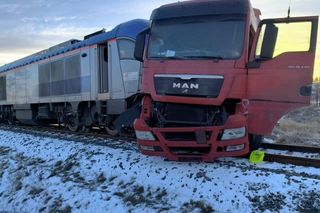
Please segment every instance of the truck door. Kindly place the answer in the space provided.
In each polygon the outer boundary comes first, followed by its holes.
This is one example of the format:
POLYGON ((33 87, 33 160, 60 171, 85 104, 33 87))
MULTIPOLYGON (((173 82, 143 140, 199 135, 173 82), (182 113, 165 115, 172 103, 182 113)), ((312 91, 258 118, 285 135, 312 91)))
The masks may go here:
POLYGON ((254 41, 254 46, 251 51, 250 58, 248 65, 248 84, 247 93, 249 101, 248 127, 250 133, 266 135, 271 134, 274 126, 279 119, 290 111, 310 104, 311 92, 316 45, 318 21, 318 17, 300 17, 298 18, 268 19, 260 22, 254 41))

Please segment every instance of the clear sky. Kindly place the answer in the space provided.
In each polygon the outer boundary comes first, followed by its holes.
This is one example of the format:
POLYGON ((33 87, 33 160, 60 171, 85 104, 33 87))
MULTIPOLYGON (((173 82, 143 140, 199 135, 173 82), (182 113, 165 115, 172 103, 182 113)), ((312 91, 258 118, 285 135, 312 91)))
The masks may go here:
MULTIPOLYGON (((177 0, 109 0, 91 0, 87 1, 71 0, 0 0, 0 66, 30 54, 62 42, 73 38, 82 39, 84 35, 89 34, 102 28, 111 29, 116 25, 122 22, 137 18, 149 19, 152 9, 164 4, 173 2, 177 2, 177 0)), ((251 0, 253 6, 261 10, 263 18, 280 17, 286 16, 289 0, 251 0)), ((314 15, 320 15, 320 0, 291 0, 291 16, 314 15)), ((320 69, 320 55, 318 55, 316 61, 319 65, 320 69)), ((320 49, 320 44, 317 48, 320 49)), ((318 71, 320 76, 320 70, 318 71)))

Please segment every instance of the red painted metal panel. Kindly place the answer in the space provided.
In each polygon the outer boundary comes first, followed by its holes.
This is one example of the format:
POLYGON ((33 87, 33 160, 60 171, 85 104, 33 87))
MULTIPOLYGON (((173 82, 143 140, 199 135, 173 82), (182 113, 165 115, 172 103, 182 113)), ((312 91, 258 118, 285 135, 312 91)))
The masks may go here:
POLYGON ((266 61, 262 61, 260 67, 256 69, 249 69, 248 74, 248 98, 252 100, 262 100, 284 102, 288 102, 309 104, 310 100, 310 96, 302 96, 300 93, 300 89, 304 86, 312 84, 313 69, 315 53, 303 52, 287 52, 289 53, 284 53, 271 60, 266 61))
POLYGON ((219 141, 217 138, 219 133, 223 131, 223 129, 233 128, 246 127, 246 118, 242 115, 239 114, 230 116, 224 126, 191 127, 186 127, 178 128, 180 127, 170 128, 153 128, 148 126, 143 119, 137 119, 134 124, 135 130, 146 131, 150 131, 156 136, 157 140, 153 141, 137 140, 139 145, 150 146, 157 146, 162 148, 163 152, 156 151, 152 151, 140 150, 144 154, 158 156, 164 156, 170 160, 178 160, 181 158, 187 158, 185 159, 196 157, 200 160, 207 161, 212 161, 217 158, 222 157, 241 156, 246 154, 249 152, 248 135, 248 131, 246 131, 246 135, 242 138, 233 140, 219 141), (170 141, 165 138, 162 133, 171 132, 195 132, 198 131, 204 131, 211 132, 211 137, 207 140, 205 144, 199 144, 195 141, 170 141), (180 155, 173 153, 171 149, 169 149, 173 147, 190 147, 194 148, 207 147, 209 148, 209 152, 205 154, 199 155, 180 155), (219 147, 223 149, 227 146, 237 145, 241 145, 241 143, 245 145, 244 149, 239 151, 228 152, 224 150, 218 151, 219 147))
MULTIPOLYGON (((312 22, 313 26, 312 36, 310 40, 310 50, 305 52, 286 52, 272 59, 260 62, 260 66, 256 68, 252 68, 248 70, 248 85, 247 94, 250 101, 248 123, 249 129, 249 133, 267 135, 271 134, 274 126, 279 119, 286 114, 291 111, 310 104, 310 96, 302 94, 300 90, 304 87, 312 84, 312 80, 315 55, 315 43, 316 31, 318 23, 318 17, 298 17, 300 18, 280 19, 268 20, 268 22, 285 23, 307 21, 312 22)), ((255 48, 253 48, 251 52, 250 59, 253 60, 255 56, 255 48)), ((260 30, 259 29, 255 39, 256 44, 260 30)))
POLYGON ((154 60, 152 61, 146 61, 143 70, 142 82, 141 89, 143 93, 150 94, 154 101, 177 103, 187 103, 207 105, 221 105, 225 99, 230 97, 235 98, 244 98, 246 94, 246 88, 244 83, 246 82, 246 69, 234 69, 234 60, 231 60, 214 62, 214 60, 169 60, 166 61, 154 60), (200 75, 220 75, 224 77, 224 82, 221 89, 219 97, 215 98, 203 98, 171 96, 157 95, 155 90, 154 81, 154 76, 157 74, 177 74, 200 75))

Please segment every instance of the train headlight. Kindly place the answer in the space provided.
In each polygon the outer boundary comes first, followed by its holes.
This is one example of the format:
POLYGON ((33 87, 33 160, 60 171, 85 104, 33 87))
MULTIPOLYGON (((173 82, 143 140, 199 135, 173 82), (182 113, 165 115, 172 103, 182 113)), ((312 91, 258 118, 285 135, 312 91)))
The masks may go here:
POLYGON ((155 141, 155 138, 153 134, 149 131, 145 131, 135 130, 135 132, 137 139, 144 140, 155 141))
POLYGON ((242 128, 225 129, 221 138, 221 140, 227 140, 236 139, 244 137, 246 132, 246 128, 244 127, 240 127, 242 128))

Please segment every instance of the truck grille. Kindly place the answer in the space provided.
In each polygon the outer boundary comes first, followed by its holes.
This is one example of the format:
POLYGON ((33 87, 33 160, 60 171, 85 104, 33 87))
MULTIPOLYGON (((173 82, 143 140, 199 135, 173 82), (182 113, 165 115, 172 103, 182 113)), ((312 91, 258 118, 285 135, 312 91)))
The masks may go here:
POLYGON ((219 125, 225 121, 221 120, 223 112, 220 111, 218 107, 210 106, 198 105, 180 104, 166 103, 158 102, 154 104, 154 109, 153 120, 155 126, 168 127, 184 127, 207 126, 214 126, 219 125))
MULTIPOLYGON (((169 141, 195 141, 197 140, 195 132, 163 132, 162 134, 165 139, 169 141)), ((205 134, 205 139, 208 140, 210 139, 212 132, 206 131, 205 134)))
POLYGON ((223 76, 209 75, 155 75, 154 80, 156 93, 159 95, 182 96, 195 97, 205 97, 216 98, 219 94, 224 80, 223 76))

